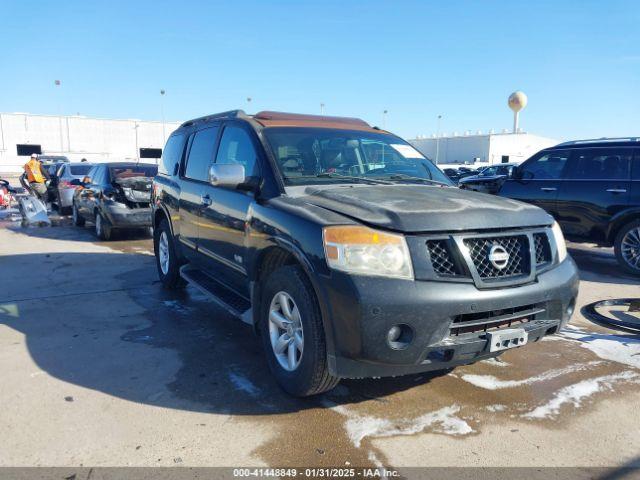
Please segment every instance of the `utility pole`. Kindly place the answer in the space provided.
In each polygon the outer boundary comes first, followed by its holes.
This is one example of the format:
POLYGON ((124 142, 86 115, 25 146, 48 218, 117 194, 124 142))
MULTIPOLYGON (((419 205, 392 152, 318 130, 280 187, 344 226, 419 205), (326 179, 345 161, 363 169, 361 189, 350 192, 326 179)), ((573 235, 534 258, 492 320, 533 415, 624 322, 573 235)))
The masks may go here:
POLYGON ((324 115, 324 109, 325 105, 324 103, 320 103, 320 111, 321 115, 324 115))
POLYGON ((60 153, 62 154, 64 152, 63 137, 62 126, 62 122, 61 101, 60 94, 61 80, 54 80, 54 86, 59 88, 55 89, 59 92, 57 93, 58 113, 59 133, 60 139, 60 153))
POLYGON ((438 115, 437 118, 437 123, 436 144, 436 152, 435 161, 436 165, 438 164, 439 156, 439 145, 440 131, 442 115, 438 115))
POLYGON ((166 91, 163 89, 160 90, 161 100, 161 117, 162 125, 163 145, 163 149, 164 147, 164 143, 166 143, 165 121, 164 108, 164 98, 166 91))

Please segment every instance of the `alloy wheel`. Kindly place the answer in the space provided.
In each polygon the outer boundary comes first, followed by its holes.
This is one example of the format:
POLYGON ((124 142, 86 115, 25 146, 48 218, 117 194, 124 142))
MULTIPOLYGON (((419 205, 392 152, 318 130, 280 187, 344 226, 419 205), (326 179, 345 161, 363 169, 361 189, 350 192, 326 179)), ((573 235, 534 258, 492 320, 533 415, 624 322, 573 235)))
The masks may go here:
POLYGON ((102 218, 100 214, 96 214, 95 225, 96 235, 101 238, 102 234, 103 227, 102 224, 102 218))
POLYGON ((161 270, 164 276, 168 274, 170 261, 169 253, 169 249, 168 238, 166 232, 162 230, 158 243, 158 258, 161 270))
POLYGON ((270 304, 269 313, 269 332, 272 349, 275 356, 281 367, 287 371, 293 371, 297 369, 301 362, 304 349, 304 334, 299 310, 294 300, 288 293, 282 291, 275 294, 270 304))
POLYGON ((636 228, 633 228, 628 231, 623 238, 621 244, 621 254, 626 263, 631 267, 640 271, 640 227, 636 228))

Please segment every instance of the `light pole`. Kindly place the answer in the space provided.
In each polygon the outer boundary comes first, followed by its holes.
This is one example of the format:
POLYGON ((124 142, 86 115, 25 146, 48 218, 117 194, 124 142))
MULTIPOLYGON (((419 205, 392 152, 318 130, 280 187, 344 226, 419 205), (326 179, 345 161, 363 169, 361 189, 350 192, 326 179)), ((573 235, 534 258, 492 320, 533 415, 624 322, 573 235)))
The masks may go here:
POLYGON ((436 165, 438 164, 439 154, 439 145, 440 131, 442 115, 438 115, 437 119, 437 123, 436 144, 436 150, 435 161, 436 165))
POLYGON ((162 125, 163 143, 163 147, 166 140, 165 124, 164 105, 164 98, 166 91, 163 89, 160 90, 161 100, 161 115, 162 125))
MULTIPOLYGON (((60 153, 62 154, 64 150, 63 140, 62 123, 61 102, 60 93, 57 94, 58 112, 59 133, 60 137, 60 153)), ((57 89, 59 93, 61 85, 61 80, 54 80, 54 84, 57 89)))
POLYGON ((249 111, 250 104, 251 106, 252 96, 251 98, 250 96, 246 98, 247 104, 247 108, 249 111))
POLYGON ((383 130, 386 130, 386 118, 388 111, 389 110, 385 110, 387 109, 383 110, 383 115, 382 122, 383 130))
POLYGON ((324 109, 325 105, 324 103, 320 103, 320 111, 321 115, 324 115, 324 109))

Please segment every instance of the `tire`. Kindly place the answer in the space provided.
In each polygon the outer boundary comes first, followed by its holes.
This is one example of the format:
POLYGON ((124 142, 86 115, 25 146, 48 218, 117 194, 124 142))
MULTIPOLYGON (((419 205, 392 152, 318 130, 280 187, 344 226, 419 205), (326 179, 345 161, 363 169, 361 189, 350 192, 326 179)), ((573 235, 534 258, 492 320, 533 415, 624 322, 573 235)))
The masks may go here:
POLYGON ((85 225, 85 220, 80 214, 75 203, 73 203, 72 206, 72 221, 75 226, 81 227, 85 225))
POLYGON ((97 211, 95 215, 95 232, 97 237, 101 240, 105 241, 109 241, 112 237, 112 228, 105 219, 103 215, 98 211, 97 211))
POLYGON ((624 225, 617 234, 614 243, 614 249, 616 258, 619 264, 623 267, 625 271, 634 275, 640 275, 640 220, 635 220, 624 225))
POLYGON ((266 280, 261 295, 259 330, 268 365, 278 384, 288 393, 294 396, 303 397, 319 394, 332 389, 338 384, 339 378, 332 375, 328 370, 326 339, 319 307, 314 291, 304 271, 299 266, 285 266, 270 274, 266 280), (284 293, 290 311, 294 312, 297 308, 298 316, 292 313, 290 316, 299 320, 286 323, 291 325, 290 336, 284 331, 280 332, 275 323, 270 320, 270 314, 274 308, 282 320, 286 320, 280 299, 284 293), (287 345, 279 356, 276 353, 275 340, 283 339, 287 334, 288 341, 284 339, 281 343, 287 345), (295 350, 293 363, 288 363, 291 344, 295 350), (293 339, 296 335, 301 337, 302 348, 297 347, 298 343, 293 339))
POLYGON ((153 230, 154 248, 157 269, 159 278, 164 288, 171 290, 183 288, 186 284, 180 275, 179 270, 182 264, 177 254, 175 246, 175 241, 172 234, 167 219, 162 219, 158 226, 153 230), (168 262, 164 267, 161 262, 161 248, 166 253, 168 262), (161 245, 166 239, 166 249, 161 245))

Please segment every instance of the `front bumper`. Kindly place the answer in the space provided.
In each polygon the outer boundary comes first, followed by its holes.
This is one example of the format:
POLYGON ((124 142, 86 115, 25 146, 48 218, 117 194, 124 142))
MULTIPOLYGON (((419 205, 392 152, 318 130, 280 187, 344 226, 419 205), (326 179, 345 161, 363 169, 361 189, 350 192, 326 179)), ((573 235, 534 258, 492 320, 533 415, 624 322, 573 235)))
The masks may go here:
POLYGON ((125 205, 113 202, 109 204, 105 204, 103 209, 107 219, 113 228, 144 228, 152 226, 152 221, 151 208, 130 208, 125 205))
POLYGON ((558 331, 567 323, 572 313, 578 291, 578 277, 576 265, 570 257, 563 262, 541 274, 531 283, 519 286, 479 290, 474 284, 430 281, 407 281, 384 278, 353 276, 333 271, 330 276, 320 281, 320 287, 327 303, 325 311, 327 335, 331 335, 329 361, 331 372, 340 377, 351 378, 398 375, 444 369, 495 356, 500 352, 490 352, 485 332, 455 334, 455 321, 464 315, 482 317, 483 313, 514 309, 526 306, 535 306, 542 311, 528 318, 529 322, 516 325, 528 331, 530 343, 558 331), (393 349, 386 340, 389 329, 398 324, 408 326, 413 334, 412 341, 403 349, 393 349))

